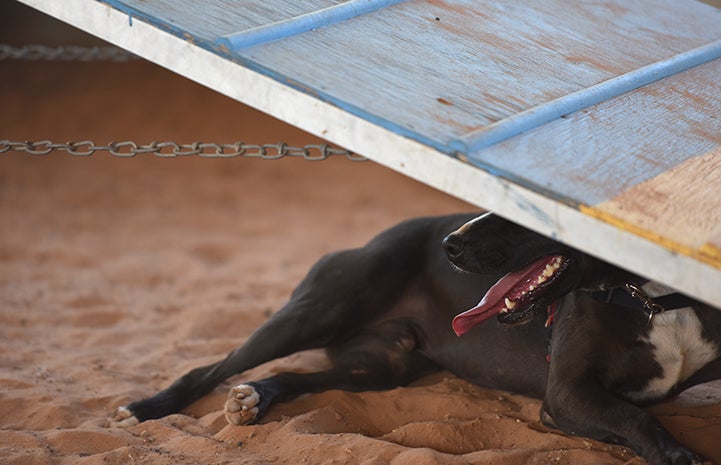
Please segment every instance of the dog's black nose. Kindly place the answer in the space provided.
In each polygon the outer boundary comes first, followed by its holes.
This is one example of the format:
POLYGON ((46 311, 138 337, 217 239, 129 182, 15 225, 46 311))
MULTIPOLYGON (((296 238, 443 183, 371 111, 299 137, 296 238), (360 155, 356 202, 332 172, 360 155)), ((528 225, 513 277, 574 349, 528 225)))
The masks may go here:
POLYGON ((465 245, 463 240, 456 234, 452 233, 445 237, 442 242, 442 245, 445 251, 449 258, 453 259, 458 257, 463 251, 465 245))

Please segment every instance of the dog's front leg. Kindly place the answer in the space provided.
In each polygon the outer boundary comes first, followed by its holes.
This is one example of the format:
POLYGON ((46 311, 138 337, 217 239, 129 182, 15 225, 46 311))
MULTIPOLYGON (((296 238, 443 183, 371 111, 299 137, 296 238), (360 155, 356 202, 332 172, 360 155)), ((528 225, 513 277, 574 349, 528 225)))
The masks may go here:
POLYGON ((654 417, 641 408, 620 399, 601 386, 589 375, 587 379, 565 380, 558 382, 551 374, 542 410, 542 420, 548 425, 569 434, 589 437, 598 440, 628 445, 651 465, 690 465, 705 463, 702 458, 676 441, 654 417))

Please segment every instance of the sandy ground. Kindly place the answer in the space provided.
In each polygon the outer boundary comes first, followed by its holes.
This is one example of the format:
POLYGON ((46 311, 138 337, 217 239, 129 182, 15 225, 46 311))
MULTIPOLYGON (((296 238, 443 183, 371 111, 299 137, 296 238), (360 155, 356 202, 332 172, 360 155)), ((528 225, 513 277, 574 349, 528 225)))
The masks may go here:
MULTIPOLYGON (((539 400, 478 388, 444 372, 411 386, 384 392, 350 393, 335 391, 306 396, 274 407, 258 426, 229 427, 220 412, 229 385, 286 370, 310 370, 324 365, 322 355, 308 352, 270 363, 235 377, 180 414, 123 430, 106 428, 106 419, 116 407, 152 393, 193 367, 215 361, 237 345, 281 305, 310 265, 325 252, 362 244, 385 227, 412 216, 471 210, 470 206, 370 162, 285 160, 281 161, 135 158, 121 160, 102 153, 83 159, 58 153, 41 157, 13 153, 0 155, 0 464, 274 464, 278 463, 351 464, 641 464, 627 449, 558 434, 539 425, 539 400)), ((316 139, 147 63, 113 64, 41 64, 0 62, 0 139, 27 140, 150 140, 316 143, 316 139)), ((695 398, 712 405, 691 408, 678 401, 655 410, 679 439, 721 463, 721 406, 713 391, 701 391, 695 398)))

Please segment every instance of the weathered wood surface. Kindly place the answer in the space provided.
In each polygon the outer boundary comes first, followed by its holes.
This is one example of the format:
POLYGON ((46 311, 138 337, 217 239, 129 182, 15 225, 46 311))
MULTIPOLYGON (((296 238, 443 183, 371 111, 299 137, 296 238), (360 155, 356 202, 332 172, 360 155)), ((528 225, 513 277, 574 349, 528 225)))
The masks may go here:
MULTIPOLYGON (((102 37, 210 87, 425 182, 550 235, 721 306, 721 245, 719 156, 721 116, 721 11, 693 0, 526 1, 410 0, 373 5, 367 14, 287 34, 249 46, 227 39, 239 34, 347 4, 339 0, 309 0, 301 2, 242 0, 104 0, 21 0, 30 5, 102 37)), ((376 0, 355 0, 363 8, 376 0)))
POLYGON ((314 7, 327 6, 329 2, 262 2, 262 8, 252 2, 170 0, 112 0, 111 5, 190 37, 198 44, 225 54, 253 69, 314 94, 360 116, 449 153, 454 151, 450 144, 471 132, 568 94, 700 46, 721 38, 721 11, 693 2, 636 0, 620 2, 555 1, 405 1, 370 14, 287 38, 240 50, 227 50, 217 41, 225 36, 310 11, 314 7))
MULTIPOLYGON (((566 202, 593 205, 609 200, 641 183, 664 173, 694 157, 704 155, 721 144, 721 59, 708 63, 556 120, 517 137, 507 140, 468 156, 473 162, 517 176, 566 202)), ((710 202, 721 197, 705 182, 710 202)))

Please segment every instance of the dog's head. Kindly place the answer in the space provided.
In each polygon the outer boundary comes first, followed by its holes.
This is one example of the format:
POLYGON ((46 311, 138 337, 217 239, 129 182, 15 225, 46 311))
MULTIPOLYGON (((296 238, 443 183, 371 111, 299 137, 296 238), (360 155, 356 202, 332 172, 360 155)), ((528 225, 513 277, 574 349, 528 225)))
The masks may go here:
POLYGON ((453 326, 457 334, 461 335, 477 324, 495 315, 502 324, 515 325, 528 323, 540 310, 544 310, 555 300, 576 289, 594 290, 621 284, 633 275, 572 248, 489 213, 487 213, 465 224, 444 239, 443 246, 451 262, 463 271, 485 274, 505 274, 495 285, 488 290, 477 306, 459 315, 454 319, 453 326))

